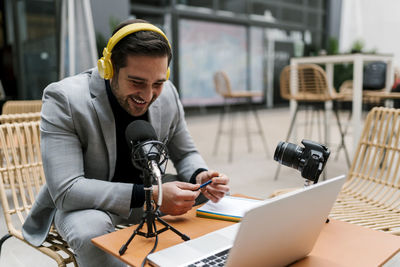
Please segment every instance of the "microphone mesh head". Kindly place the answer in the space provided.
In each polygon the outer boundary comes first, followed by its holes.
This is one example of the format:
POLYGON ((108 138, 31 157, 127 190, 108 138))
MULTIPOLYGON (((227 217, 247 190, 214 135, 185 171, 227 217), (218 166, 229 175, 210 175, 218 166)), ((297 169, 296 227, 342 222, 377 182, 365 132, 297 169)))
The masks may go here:
POLYGON ((155 131, 151 124, 149 122, 142 120, 136 120, 132 122, 127 126, 125 133, 126 140, 129 146, 136 143, 141 142, 152 140, 156 140, 158 139, 155 131))
POLYGON ((130 123, 126 129, 125 134, 126 140, 128 144, 129 148, 131 152, 131 160, 133 165, 138 169, 143 170, 147 170, 149 167, 149 161, 155 161, 158 165, 162 173, 166 172, 165 171, 166 165, 168 158, 168 154, 166 146, 161 142, 159 142, 155 131, 151 124, 146 121, 142 120, 137 120, 130 123))

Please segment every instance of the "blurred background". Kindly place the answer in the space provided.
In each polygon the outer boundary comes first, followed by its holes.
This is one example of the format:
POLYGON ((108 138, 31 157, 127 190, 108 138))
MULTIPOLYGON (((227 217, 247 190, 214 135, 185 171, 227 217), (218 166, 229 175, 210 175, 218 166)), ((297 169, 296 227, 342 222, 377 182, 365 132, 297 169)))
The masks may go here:
MULTIPOLYGON (((0 4, 0 78, 4 93, 3 100, 18 99, 40 99, 45 86, 64 77, 78 73, 94 66, 114 27, 120 22, 128 18, 139 18, 147 20, 163 29, 173 45, 172 80, 178 89, 184 106, 189 110, 194 108, 195 112, 205 112, 222 104, 223 100, 215 91, 212 78, 215 71, 223 69, 229 76, 234 90, 245 90, 263 92, 262 97, 253 100, 262 108, 271 108, 288 104, 279 94, 279 74, 292 57, 359 52, 393 54, 395 66, 400 64, 400 47, 397 42, 396 29, 400 22, 397 12, 400 8, 400 3, 395 0, 374 1, 370 0, 185 0, 69 0, 3 0, 0 4)), ((352 77, 351 65, 335 66, 335 89, 344 81, 352 77)))
MULTIPOLYGON (((273 179, 278 165, 272 158, 277 143, 285 139, 294 109, 289 109, 290 100, 281 96, 280 75, 285 66, 289 65, 291 59, 331 55, 382 55, 390 58, 390 70, 400 67, 400 46, 397 42, 398 36, 400 1, 392 0, 151 0, 0 0, 0 108, 8 100, 40 100, 44 89, 48 84, 94 67, 113 30, 118 23, 129 18, 145 19, 161 28, 166 34, 172 45, 171 80, 176 86, 185 109, 188 125, 197 146, 210 167, 230 175, 232 193, 242 193, 256 197, 265 198, 278 189, 303 186, 304 181, 296 169, 283 167, 278 178, 273 179), (245 92, 252 95, 244 99, 232 96, 229 101, 218 93, 215 76, 221 70, 228 78, 232 92, 245 92), (219 111, 236 111, 229 125, 223 124, 219 111), (249 99, 256 116, 245 113, 249 99), (253 139, 248 137, 253 130, 260 135, 253 139), (226 130, 229 136, 224 138, 222 130, 226 130)), ((304 137, 318 141, 328 140, 332 153, 322 178, 329 178, 349 172, 349 162, 346 158, 343 144, 347 144, 351 161, 358 140, 348 135, 357 130, 349 120, 353 92, 347 103, 343 103, 341 113, 344 128, 339 130, 333 118, 329 125, 329 138, 322 139, 319 117, 312 113, 301 118, 291 141, 297 143, 304 137)), ((14 238, 4 243, 0 266, 54 266, 54 262, 14 238), (21 250, 25 253, 26 257, 21 257, 21 250)), ((334 64, 331 85, 338 93, 345 82, 353 79, 353 61, 334 64)), ((365 75, 369 65, 364 64, 364 77, 373 77, 378 71, 382 82, 379 88, 385 87, 400 91, 400 80, 398 76, 388 78, 384 72, 374 69, 374 75, 365 75)), ((363 101, 363 112, 382 101, 363 101)), ((0 220, 0 233, 6 233, 7 229, 4 220, 0 220)), ((360 117, 365 118, 366 111, 360 117)))

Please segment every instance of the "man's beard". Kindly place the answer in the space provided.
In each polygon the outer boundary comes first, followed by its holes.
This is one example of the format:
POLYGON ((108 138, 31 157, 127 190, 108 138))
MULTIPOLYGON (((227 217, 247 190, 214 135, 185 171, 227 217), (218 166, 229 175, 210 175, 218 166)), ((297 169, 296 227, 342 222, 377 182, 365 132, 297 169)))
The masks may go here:
POLYGON ((121 107, 130 115, 135 117, 143 115, 154 101, 155 101, 156 98, 153 94, 153 97, 149 103, 148 102, 147 106, 142 109, 140 109, 136 107, 131 107, 129 104, 128 99, 132 97, 130 96, 125 96, 127 97, 122 96, 117 93, 120 88, 119 89, 119 84, 117 79, 113 79, 110 84, 112 93, 121 107), (140 112, 140 114, 134 114, 131 112, 136 112, 140 112))

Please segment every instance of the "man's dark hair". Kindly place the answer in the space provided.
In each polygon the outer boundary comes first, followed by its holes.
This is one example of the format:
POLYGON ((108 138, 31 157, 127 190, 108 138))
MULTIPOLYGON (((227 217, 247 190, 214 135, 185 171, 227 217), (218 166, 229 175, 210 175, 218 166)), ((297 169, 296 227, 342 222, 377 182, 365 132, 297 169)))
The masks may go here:
MULTIPOLYGON (((167 40, 161 35, 155 32, 149 31, 140 31, 128 35, 122 39, 116 44, 112 50, 111 60, 113 65, 115 75, 118 74, 120 68, 126 67, 127 56, 138 55, 154 56, 158 57, 167 56, 168 58, 168 66, 170 62, 172 57, 172 52, 167 40)), ((139 19, 129 19, 119 24, 113 32, 113 35, 120 29, 127 25, 135 23, 150 23, 146 21, 139 19)))

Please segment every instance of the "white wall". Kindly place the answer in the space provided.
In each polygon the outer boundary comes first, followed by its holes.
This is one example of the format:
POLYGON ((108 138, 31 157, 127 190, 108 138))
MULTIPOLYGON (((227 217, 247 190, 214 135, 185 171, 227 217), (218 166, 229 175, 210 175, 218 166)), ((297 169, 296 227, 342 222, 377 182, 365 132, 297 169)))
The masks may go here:
POLYGON ((370 51, 374 49, 377 53, 388 54, 393 54, 395 58, 394 62, 394 66, 400 66, 400 2, 399 0, 343 0, 342 5, 342 16, 340 36, 340 52, 349 52, 355 40, 362 39, 365 45, 364 51, 370 51))

